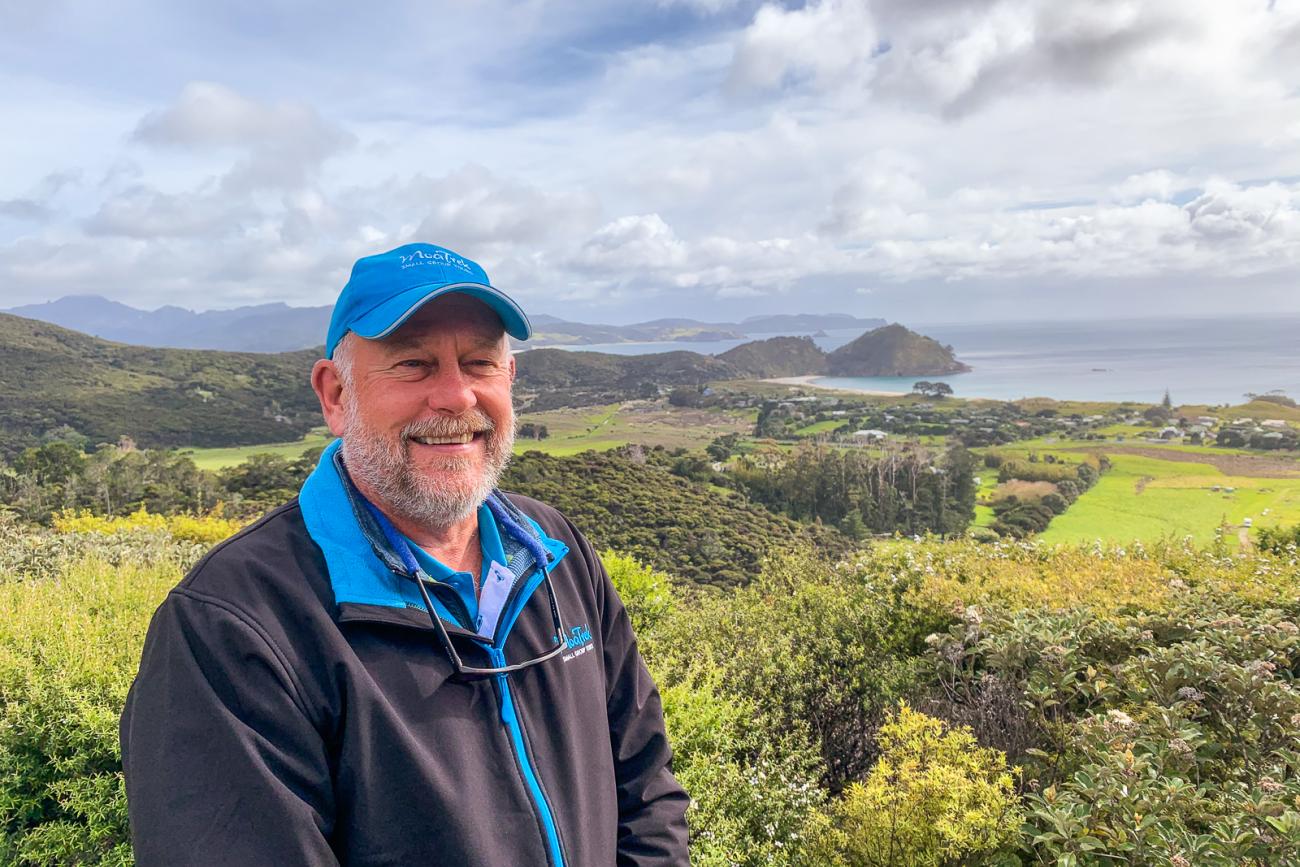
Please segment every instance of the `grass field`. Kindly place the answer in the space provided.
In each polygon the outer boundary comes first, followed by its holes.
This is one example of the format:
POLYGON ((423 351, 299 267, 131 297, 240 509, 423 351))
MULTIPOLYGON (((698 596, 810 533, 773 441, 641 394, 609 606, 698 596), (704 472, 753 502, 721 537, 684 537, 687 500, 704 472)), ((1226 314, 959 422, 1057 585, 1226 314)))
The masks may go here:
POLYGON ((836 418, 813 423, 797 430, 796 434, 800 436, 808 436, 832 431, 844 425, 846 420, 842 418, 836 418))
POLYGON ((631 401, 594 408, 567 409, 520 415, 520 422, 546 425, 550 436, 542 440, 518 439, 515 452, 535 450, 558 456, 570 455, 589 450, 606 450, 634 442, 649 446, 660 445, 670 448, 702 448, 717 437, 732 433, 747 435, 752 432, 758 411, 721 411, 679 408, 669 410, 645 401, 631 401))
POLYGON ((191 457, 200 469, 209 470, 216 470, 242 463, 254 454, 270 453, 289 459, 296 459, 306 450, 326 446, 332 439, 325 428, 318 428, 297 441, 234 447, 181 449, 179 453, 191 457))
POLYGON ((1039 538, 1048 543, 1088 542, 1097 539, 1120 542, 1190 536, 1202 544, 1213 540, 1216 529, 1223 521, 1236 528, 1248 516, 1256 527, 1300 523, 1300 476, 1272 478, 1243 475, 1230 475, 1208 463, 1166 460, 1141 455, 1111 454, 1112 466, 1093 488, 1080 497, 1064 514, 1057 517, 1039 538), (1217 492, 1210 489, 1217 485, 1222 489, 1217 492))

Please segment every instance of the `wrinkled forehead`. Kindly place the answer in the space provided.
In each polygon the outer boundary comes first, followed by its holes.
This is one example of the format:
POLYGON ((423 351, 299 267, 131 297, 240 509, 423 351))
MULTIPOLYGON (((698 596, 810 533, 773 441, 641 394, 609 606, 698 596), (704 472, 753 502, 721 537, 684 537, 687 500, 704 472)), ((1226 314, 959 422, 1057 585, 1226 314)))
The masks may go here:
POLYGON ((486 304, 471 296, 459 293, 452 293, 432 300, 414 313, 393 333, 382 339, 383 345, 401 348, 423 346, 434 341, 450 340, 468 345, 507 346, 504 325, 496 313, 486 304))

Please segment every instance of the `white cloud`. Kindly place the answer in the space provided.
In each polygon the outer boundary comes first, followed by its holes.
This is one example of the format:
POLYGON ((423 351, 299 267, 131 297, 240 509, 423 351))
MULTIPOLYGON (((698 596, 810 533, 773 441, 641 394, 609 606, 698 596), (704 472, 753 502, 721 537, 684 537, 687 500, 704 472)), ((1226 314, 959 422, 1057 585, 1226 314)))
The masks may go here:
POLYGON ((245 154, 224 179, 225 184, 240 193, 260 189, 289 189, 299 186, 315 175, 326 159, 356 144, 355 136, 335 124, 327 122, 310 106, 290 102, 271 104, 250 99, 219 83, 193 82, 186 85, 173 105, 142 118, 133 135, 135 140, 152 145, 200 152, 229 147, 245 154))
POLYGON ((819 87, 829 87, 870 76, 869 60, 878 48, 878 39, 866 0, 821 0, 798 9, 786 9, 774 4, 763 5, 737 42, 731 80, 736 87, 766 89, 807 79, 819 87))
POLYGON ((572 263, 578 270, 609 274, 634 274, 675 270, 686 263, 686 247, 673 230, 658 214, 649 214, 620 217, 597 230, 582 246, 572 263))
MULTIPOLYGON (((0 112, 26 133, 0 144, 0 285, 12 303, 96 290, 132 303, 222 306, 264 300, 328 304, 355 257, 417 238, 443 243, 479 260, 533 310, 614 321, 670 314, 722 317, 818 304, 861 312, 947 297, 980 311, 979 292, 1063 292, 1060 286, 1124 281, 1135 313, 1143 310, 1142 286, 1173 282, 1225 307, 1244 280, 1275 294, 1300 277, 1296 179, 1300 173, 1300 11, 1292 0, 1273 5, 1245 0, 934 0, 813 0, 806 4, 721 0, 656 0, 634 7, 560 0, 514 5, 496 1, 432 19, 414 4, 393 11, 406 41, 385 52, 394 22, 374 23, 363 12, 261 45, 242 32, 223 32, 217 6, 201 12, 213 39, 170 46, 146 80, 123 92, 124 69, 91 54, 81 70, 56 51, 40 86, 34 47, 23 69, 0 80, 0 112), (494 53, 431 69, 426 42, 435 36, 449 44, 493 39, 494 53), (318 47, 343 35, 369 50, 325 58, 318 47), (227 70, 221 83, 179 81, 175 70, 227 70), (31 182, 74 168, 88 181, 31 182)), ((78 46, 120 45, 134 36, 88 28, 78 46)), ((178 20, 199 12, 169 7, 178 20)))
POLYGON ((1188 180, 1164 169, 1157 169, 1128 176, 1120 183, 1112 186, 1108 192, 1113 201, 1130 202, 1152 199, 1167 201, 1178 191, 1192 185, 1188 180))

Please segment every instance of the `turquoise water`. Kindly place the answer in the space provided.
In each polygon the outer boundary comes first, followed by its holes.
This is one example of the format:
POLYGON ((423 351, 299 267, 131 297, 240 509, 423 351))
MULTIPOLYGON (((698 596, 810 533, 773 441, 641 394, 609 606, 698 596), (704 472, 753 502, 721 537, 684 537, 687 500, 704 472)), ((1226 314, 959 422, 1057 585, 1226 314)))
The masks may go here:
MULTIPOLYGON (((970 373, 927 377, 818 378, 818 384, 863 391, 908 391, 918 378, 948 382, 957 396, 1005 399, 1044 396, 1060 399, 1157 402, 1168 388, 1175 403, 1241 403, 1245 393, 1281 390, 1300 400, 1300 314, 1206 319, 1154 319, 1075 322, 960 323, 904 324, 953 347, 957 358, 975 368, 970 373)), ((747 340, 595 345, 570 349, 629 354, 686 350, 716 355, 747 340)), ((859 335, 856 331, 840 331, 813 338, 825 350, 835 349, 859 335)))

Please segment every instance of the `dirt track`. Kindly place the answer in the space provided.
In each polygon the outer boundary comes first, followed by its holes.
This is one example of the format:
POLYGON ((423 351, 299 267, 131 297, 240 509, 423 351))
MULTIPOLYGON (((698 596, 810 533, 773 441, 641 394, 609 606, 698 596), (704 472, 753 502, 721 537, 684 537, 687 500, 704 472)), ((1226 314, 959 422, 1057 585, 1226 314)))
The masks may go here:
POLYGON ((1300 476, 1300 462, 1291 458, 1233 454, 1209 454, 1180 451, 1173 448, 1149 447, 1116 444, 1068 449, 1072 451, 1086 451, 1107 454, 1128 454, 1170 461, 1209 464, 1228 475, 1263 478, 1287 478, 1300 476))

